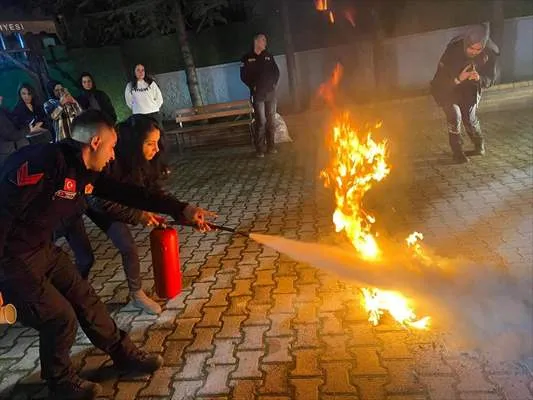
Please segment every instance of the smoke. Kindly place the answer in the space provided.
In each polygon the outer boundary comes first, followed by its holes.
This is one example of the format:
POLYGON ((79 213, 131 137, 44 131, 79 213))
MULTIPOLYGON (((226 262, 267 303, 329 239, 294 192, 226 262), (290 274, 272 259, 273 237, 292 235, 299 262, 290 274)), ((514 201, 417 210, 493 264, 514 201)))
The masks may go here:
POLYGON ((465 350, 478 350, 490 353, 490 358, 501 361, 514 360, 533 353, 533 313, 531 276, 513 277, 504 269, 494 266, 475 265, 468 260, 442 258, 424 251, 424 257, 418 256, 410 250, 393 243, 385 243, 383 254, 392 254, 377 262, 369 262, 360 258, 354 250, 348 251, 337 247, 321 244, 295 241, 281 237, 253 233, 250 237, 260 243, 287 255, 298 261, 307 263, 332 273, 360 287, 377 287, 381 289, 398 291, 414 301, 418 314, 431 315, 432 327, 441 331, 448 331, 456 344, 465 350))

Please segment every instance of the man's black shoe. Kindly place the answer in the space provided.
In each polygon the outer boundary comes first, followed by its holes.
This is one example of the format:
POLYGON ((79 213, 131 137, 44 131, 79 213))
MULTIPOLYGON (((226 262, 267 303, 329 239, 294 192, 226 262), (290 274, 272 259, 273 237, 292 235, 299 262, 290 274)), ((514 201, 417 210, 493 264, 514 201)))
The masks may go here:
POLYGON ((50 385, 49 390, 49 399, 58 400, 93 400, 102 392, 102 388, 99 384, 79 378, 77 375, 72 377, 50 385))
POLYGON ((457 153, 453 155, 453 159, 455 163, 460 164, 468 163, 470 161, 466 155, 462 152, 461 153, 457 153))
POLYGON ((135 349, 128 353, 121 352, 116 354, 111 355, 115 368, 123 372, 130 373, 152 373, 157 370, 162 366, 164 359, 159 355, 155 355, 149 354, 139 349, 135 349))

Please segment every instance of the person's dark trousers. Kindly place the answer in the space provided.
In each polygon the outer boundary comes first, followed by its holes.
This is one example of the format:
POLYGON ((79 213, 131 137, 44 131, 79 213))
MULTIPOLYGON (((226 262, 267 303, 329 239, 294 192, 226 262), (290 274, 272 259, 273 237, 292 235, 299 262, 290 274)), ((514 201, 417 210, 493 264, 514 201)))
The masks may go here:
POLYGON ((275 90, 267 94, 264 98, 262 97, 258 99, 254 98, 253 100, 253 104, 255 119, 254 142, 255 148, 257 153, 263 153, 266 151, 275 149, 274 135, 275 131, 274 126, 277 102, 276 99, 276 95, 275 90))
MULTIPOLYGON (((123 266, 128 282, 128 287, 132 293, 141 289, 142 285, 140 274, 140 263, 136 244, 129 228, 125 223, 115 221, 111 223, 106 231, 101 227, 120 253, 122 258, 123 266)), ((94 256, 90 242, 83 223, 83 219, 80 218, 66 228, 64 234, 67 241, 74 253, 78 270, 83 279, 87 279, 94 262, 94 256)))
POLYGON ((484 142, 479 121, 477 117, 477 109, 478 103, 472 104, 445 104, 442 108, 446 116, 450 146, 454 155, 462 154, 463 150, 462 146, 463 142, 461 134, 461 122, 464 126, 466 132, 469 136, 477 149, 482 147, 484 142))
POLYGON ((135 292, 141 289, 142 285, 140 274, 140 264, 137 246, 129 228, 125 223, 119 222, 113 222, 110 226, 106 233, 114 245, 119 251, 121 255, 124 269, 127 279, 130 292, 135 292))
POLYGON ((83 279, 88 279, 89 274, 92 267, 94 265, 95 259, 92 247, 86 231, 83 218, 80 216, 61 229, 56 233, 56 237, 64 236, 68 243, 74 254, 76 265, 79 272, 83 279))
POLYGON ((6 301, 13 304, 17 308, 19 321, 24 325, 34 328, 39 332, 41 372, 41 377, 50 384, 55 384, 72 377, 75 373, 70 357, 70 350, 75 340, 77 329, 77 320, 91 342, 99 349, 109 354, 120 354, 125 351, 134 352, 135 348, 126 333, 119 330, 106 308, 87 281, 82 278, 66 253, 52 244, 28 254, 13 256, 6 256, 0 260, 0 288, 6 301))

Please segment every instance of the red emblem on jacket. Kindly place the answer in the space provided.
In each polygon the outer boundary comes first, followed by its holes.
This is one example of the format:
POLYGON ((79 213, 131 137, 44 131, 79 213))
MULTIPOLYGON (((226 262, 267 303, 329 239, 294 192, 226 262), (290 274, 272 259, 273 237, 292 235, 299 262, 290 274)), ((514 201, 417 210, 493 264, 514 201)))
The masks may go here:
POLYGON ((86 185, 84 189, 84 193, 87 194, 92 194, 93 190, 94 190, 94 186, 90 183, 86 185))
POLYGON ((44 173, 40 173, 29 175, 29 168, 28 163, 27 161, 20 166, 17 172, 17 180, 16 184, 20 187, 30 185, 34 185, 39 182, 39 181, 44 175, 44 173))
POLYGON ((76 192, 76 181, 73 179, 69 178, 65 178, 64 185, 64 189, 62 190, 69 192, 76 192))

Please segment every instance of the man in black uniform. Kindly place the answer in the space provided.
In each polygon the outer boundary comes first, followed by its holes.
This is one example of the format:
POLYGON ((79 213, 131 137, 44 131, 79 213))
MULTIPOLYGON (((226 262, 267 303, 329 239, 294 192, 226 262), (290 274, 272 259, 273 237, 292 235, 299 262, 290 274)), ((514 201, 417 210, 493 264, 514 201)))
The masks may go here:
POLYGON ((118 182, 100 173, 113 158, 117 136, 112 123, 100 111, 90 110, 78 116, 73 124, 72 138, 58 143, 28 146, 10 156, 0 172, 0 290, 7 301, 16 306, 21 323, 39 331, 40 345, 41 377, 48 383, 51 399, 94 399, 101 389, 98 384, 80 379, 74 370, 69 355, 77 330, 76 320, 94 345, 110 355, 116 368, 129 372, 151 373, 161 366, 162 358, 158 355, 149 355, 135 347, 127 334, 119 329, 88 282, 83 280, 67 255, 52 244, 52 232, 62 223, 83 211, 84 195, 88 193, 141 209, 167 214, 197 224, 202 229, 209 230, 204 218, 212 213, 178 200, 166 194, 152 193, 138 187, 118 182))
POLYGON ((431 92, 436 102, 443 110, 446 116, 448 128, 449 140, 454 160, 458 163, 464 163, 469 161, 462 148, 461 126, 462 122, 468 135, 474 144, 475 148, 472 155, 485 155, 485 144, 477 114, 477 109, 481 96, 481 89, 490 87, 495 82, 497 75, 497 66, 496 59, 499 54, 498 48, 490 38, 488 26, 484 25, 479 25, 470 29, 465 35, 452 39, 441 58, 435 75, 431 83, 431 92))
POLYGON ((240 75, 242 81, 249 87, 253 104, 256 122, 254 137, 254 142, 257 156, 261 158, 264 157, 266 141, 266 151, 270 153, 276 153, 274 138, 274 122, 276 111, 276 89, 280 73, 273 56, 266 50, 267 40, 265 34, 259 34, 254 37, 254 47, 252 51, 243 56, 241 60, 240 75))

